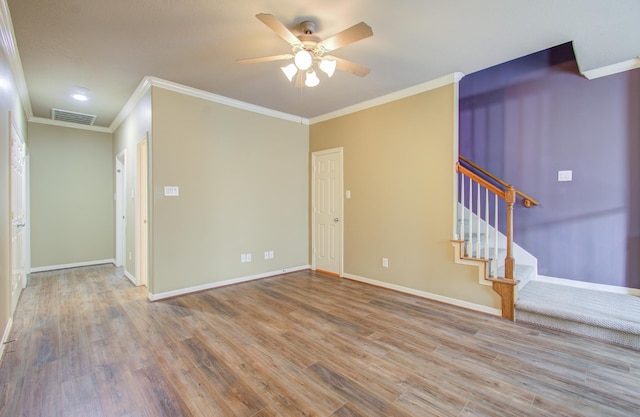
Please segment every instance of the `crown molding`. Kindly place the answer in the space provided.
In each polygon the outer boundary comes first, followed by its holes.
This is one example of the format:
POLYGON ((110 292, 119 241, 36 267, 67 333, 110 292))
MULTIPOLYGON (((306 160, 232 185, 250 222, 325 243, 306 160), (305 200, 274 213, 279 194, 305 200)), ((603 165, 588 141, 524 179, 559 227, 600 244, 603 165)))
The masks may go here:
POLYGON ((129 115, 134 109, 140 101, 146 94, 150 90, 151 86, 151 77, 144 77, 125 104, 118 114, 109 127, 109 129, 112 133, 115 132, 120 125, 129 115))
POLYGON ((169 81, 153 77, 149 77, 152 86, 157 87, 213 102, 268 116, 297 123, 309 125, 309 119, 259 106, 251 104, 238 100, 219 95, 169 81))
POLYGON ((14 79, 17 92, 27 119, 33 118, 33 113, 31 104, 25 79, 22 65, 18 50, 10 14, 6 0, 0 0, 0 37, 3 49, 5 50, 14 79))
POLYGON ((48 125, 69 128, 99 132, 106 133, 114 133, 110 128, 99 126, 84 125, 76 123, 65 122, 39 117, 35 117, 33 116, 28 119, 28 122, 32 123, 48 125))
POLYGON ((582 73, 587 79, 591 80, 602 77, 619 73, 635 69, 640 67, 640 56, 632 59, 618 63, 590 70, 584 71, 582 73))
POLYGON ((347 107, 319 116, 310 119, 310 124, 313 124, 329 120, 346 115, 381 105, 408 97, 458 82, 465 76, 460 72, 454 72, 454 73, 423 83, 401 90, 347 107))
POLYGON ((152 86, 179 93, 185 95, 252 112, 284 120, 309 125, 309 119, 302 118, 294 115, 251 104, 184 85, 151 76, 145 76, 118 115, 111 124, 109 128, 113 133, 131 112, 152 86))

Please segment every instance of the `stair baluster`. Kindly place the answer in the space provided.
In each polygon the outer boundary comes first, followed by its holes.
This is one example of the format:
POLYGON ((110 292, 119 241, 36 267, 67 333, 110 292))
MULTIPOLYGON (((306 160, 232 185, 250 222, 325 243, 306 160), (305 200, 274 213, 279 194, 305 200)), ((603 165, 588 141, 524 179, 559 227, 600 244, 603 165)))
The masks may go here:
POLYGON ((485 231, 484 238, 485 236, 483 255, 484 259, 489 260, 490 255, 489 252, 490 251, 489 244, 489 194, 487 189, 485 187, 485 194, 484 198, 485 202, 485 211, 484 215, 485 227, 485 231))
POLYGON ((498 218, 499 209, 498 211, 498 195, 494 193, 494 226, 493 230, 494 234, 494 255, 492 265, 493 263, 493 273, 490 273, 490 277, 494 278, 498 277, 499 260, 498 259, 498 218))
POLYGON ((466 256, 473 257, 474 250, 473 239, 473 182, 471 178, 469 178, 469 230, 468 235, 469 233, 468 240, 465 236, 462 239, 469 242, 469 249, 466 253, 466 256))
POLYGON ((476 188, 477 190, 476 195, 476 199, 477 203, 476 206, 477 214, 476 219, 477 219, 475 239, 476 244, 476 248, 475 257, 482 258, 482 249, 480 244, 481 240, 481 218, 482 220, 481 211, 481 193, 480 184, 476 182, 476 188))

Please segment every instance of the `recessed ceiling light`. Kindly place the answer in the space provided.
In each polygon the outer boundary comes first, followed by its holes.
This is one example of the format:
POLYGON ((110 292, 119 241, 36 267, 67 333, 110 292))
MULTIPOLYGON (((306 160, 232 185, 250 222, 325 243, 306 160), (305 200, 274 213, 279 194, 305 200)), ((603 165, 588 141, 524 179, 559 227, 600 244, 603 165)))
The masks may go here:
POLYGON ((88 99, 88 97, 86 95, 78 93, 72 95, 73 98, 79 101, 87 101, 88 99))

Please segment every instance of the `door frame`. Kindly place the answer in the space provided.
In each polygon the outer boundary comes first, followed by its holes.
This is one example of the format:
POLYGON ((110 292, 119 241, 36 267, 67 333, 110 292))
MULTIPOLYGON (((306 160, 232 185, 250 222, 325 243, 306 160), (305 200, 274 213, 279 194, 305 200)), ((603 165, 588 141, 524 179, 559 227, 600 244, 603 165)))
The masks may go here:
POLYGON ((317 157, 328 154, 335 153, 339 153, 339 162, 341 166, 341 176, 339 184, 340 197, 343 201, 339 215, 340 219, 340 247, 339 276, 344 277, 344 200, 343 196, 344 190, 344 155, 343 147, 334 148, 312 152, 311 202, 311 243, 312 259, 311 270, 317 270, 316 252, 317 254, 316 245, 316 169, 315 169, 317 157))
POLYGON ((8 115, 9 123, 9 139, 8 143, 9 159, 9 207, 11 214, 15 203, 14 198, 16 197, 23 201, 17 203, 22 206, 22 223, 14 224, 13 214, 10 215, 10 240, 9 255, 11 264, 10 269, 11 294, 10 295, 10 312, 9 317, 12 319, 21 294, 27 283, 27 274, 30 269, 29 248, 30 242, 28 237, 29 232, 28 183, 28 170, 29 168, 27 156, 28 152, 26 143, 17 123, 14 121, 11 111, 8 115), (18 140, 23 151, 23 164, 21 179, 18 194, 14 193, 14 176, 13 155, 14 139, 18 140), (20 257, 22 261, 21 269, 21 275, 14 290, 15 261, 16 251, 21 251, 20 257), (14 246, 14 228, 23 228, 19 233, 20 237, 19 247, 14 246))
POLYGON ((26 180, 25 189, 26 194, 25 199, 26 208, 25 209, 26 222, 25 233, 25 277, 24 288, 27 285, 26 278, 31 272, 31 231, 30 226, 31 222, 30 201, 30 159, 29 148, 26 146, 25 165, 25 182, 26 180))
POLYGON ((136 144, 136 186, 135 247, 136 254, 135 269, 135 273, 138 286, 148 286, 149 268, 149 162, 149 136, 147 132, 136 144))
POLYGON ((122 150, 115 158, 115 175, 116 179, 115 202, 115 263, 116 267, 124 266, 126 262, 126 205, 126 150, 122 150), (118 171, 119 169, 122 175, 119 178, 118 171))

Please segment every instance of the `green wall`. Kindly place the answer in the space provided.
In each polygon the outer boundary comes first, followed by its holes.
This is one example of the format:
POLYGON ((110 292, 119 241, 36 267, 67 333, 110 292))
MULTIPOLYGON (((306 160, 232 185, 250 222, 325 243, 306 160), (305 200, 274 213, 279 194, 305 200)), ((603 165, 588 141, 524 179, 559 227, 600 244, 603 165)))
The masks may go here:
MULTIPOLYGON (((264 115, 153 86, 151 92, 152 125, 151 130, 150 254, 149 291, 155 295, 290 269, 308 266, 308 126, 264 115), (164 186, 179 186, 179 197, 164 197, 164 186), (241 254, 252 254, 252 262, 241 263, 241 254), (264 252, 274 250, 274 259, 264 260, 264 252)), ((142 112, 127 119, 116 133, 115 153, 129 147, 128 143, 139 136, 144 117, 142 112)), ((135 158, 128 158, 128 163, 134 164, 135 158)))
POLYGON ((30 194, 31 198, 31 259, 33 268, 38 268, 110 260, 114 259, 114 159, 111 134, 42 124, 29 123, 29 139, 31 162, 30 194))

